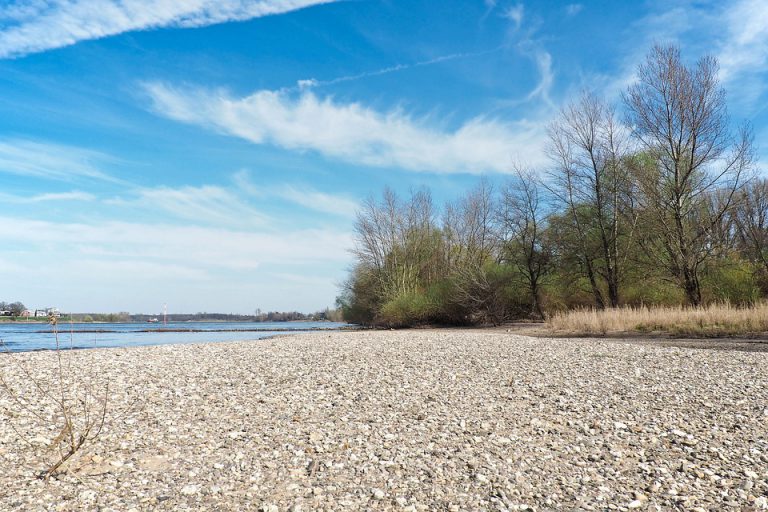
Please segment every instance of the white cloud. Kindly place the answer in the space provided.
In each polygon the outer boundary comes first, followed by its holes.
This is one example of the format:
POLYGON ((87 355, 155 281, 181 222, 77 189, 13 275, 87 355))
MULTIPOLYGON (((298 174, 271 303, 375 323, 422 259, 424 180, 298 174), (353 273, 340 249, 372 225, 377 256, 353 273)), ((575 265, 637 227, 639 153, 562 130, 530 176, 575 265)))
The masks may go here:
POLYGON ((328 3, 335 0, 94 0, 58 0, 42 1, 30 2, 17 1, 0 9, 0 58, 12 57, 71 45, 83 40, 97 39, 130 31, 152 29, 162 27, 197 27, 232 21, 238 21, 287 12, 313 5, 328 3))
POLYGON ((529 100, 536 98, 540 98, 551 107, 554 108, 554 104, 550 97, 550 91, 554 82, 554 73, 552 69, 552 58, 549 52, 542 50, 535 50, 533 57, 535 62, 540 76, 540 80, 535 89, 530 92, 527 98, 529 100))
POLYGON ((574 16, 583 10, 583 4, 575 3, 571 4, 568 4, 565 9, 568 16, 574 16))
POLYGON ((275 193, 280 197, 284 199, 308 209, 340 216, 353 217, 359 206, 358 202, 342 196, 320 192, 308 187, 298 187, 290 185, 285 185, 275 189, 275 193))
POLYGON ((22 196, 6 194, 0 194, 0 199, 4 202, 21 204, 26 203, 56 202, 79 201, 83 202, 88 201, 93 201, 97 198, 92 194, 80 191, 69 191, 71 192, 51 193, 46 193, 27 196, 22 196))
POLYGON ((359 205, 357 201, 343 195, 322 192, 304 184, 300 185, 292 184, 261 186, 253 182, 248 171, 244 170, 234 174, 234 182, 239 190, 256 197, 276 197, 310 210, 346 217, 353 217, 359 205))
POLYGON ((289 150, 316 151, 326 156, 357 164, 382 167, 399 167, 408 170, 453 173, 511 172, 514 159, 533 160, 539 156, 543 139, 543 124, 524 120, 509 123, 477 116, 452 130, 425 119, 417 119, 399 109, 381 112, 356 103, 340 103, 329 97, 322 98, 309 91, 294 95, 281 91, 262 90, 242 98, 234 98, 225 92, 196 89, 179 89, 159 83, 149 83, 144 88, 151 98, 153 111, 172 119, 198 125, 259 144, 272 144, 289 150))
POLYGON ((504 12, 503 17, 511 20, 514 24, 516 30, 519 29, 522 23, 524 15, 524 5, 521 3, 516 4, 516 5, 508 7, 504 12))
POLYGON ((726 10, 722 18, 718 19, 713 30, 721 31, 723 24, 726 28, 725 35, 717 54, 721 67, 720 77, 733 92, 737 102, 750 106, 758 100, 766 89, 764 74, 768 67, 768 4, 763 0, 742 0, 726 10))
POLYGON ((725 79, 730 78, 743 71, 755 71, 764 70, 768 61, 768 4, 762 0, 743 0, 727 11, 725 21, 728 31, 728 37, 719 53, 722 74, 725 79))
POLYGON ((285 232, 263 232, 193 226, 181 226, 163 223, 149 224, 113 221, 93 224, 79 223, 62 223, 0 216, 0 234, 5 242, 44 247, 56 247, 57 257, 75 259, 100 260, 106 265, 111 261, 140 261, 180 265, 186 268, 222 268, 232 270, 253 270, 264 264, 303 264, 314 261, 346 262, 350 259, 346 249, 351 247, 351 236, 347 233, 328 230, 305 229, 285 232))
POLYGON ((68 181, 76 178, 120 182, 99 170, 100 165, 111 160, 108 155, 95 151, 76 147, 24 139, 0 139, 0 173, 6 173, 24 176, 68 181))
POLYGON ((0 275, 6 293, 30 305, 55 305, 66 311, 157 311, 165 301, 172 312, 202 311, 247 312, 255 308, 312 310, 330 305, 338 291, 336 285, 350 261, 351 234, 337 230, 299 229, 269 232, 167 224, 111 221, 86 223, 43 221, 3 215, 0 219, 0 236, 4 242, 0 250, 0 275), (306 283, 300 277, 284 278, 275 274, 282 272, 299 276, 306 274, 306 283))
POLYGON ((120 200, 114 202, 121 204, 137 204, 143 207, 152 207, 168 213, 178 218, 194 221, 204 225, 245 226, 264 225, 269 221, 269 217, 250 205, 243 201, 234 193, 221 187, 207 185, 198 187, 188 186, 177 188, 164 187, 139 189, 137 192, 139 197, 135 202, 120 200))

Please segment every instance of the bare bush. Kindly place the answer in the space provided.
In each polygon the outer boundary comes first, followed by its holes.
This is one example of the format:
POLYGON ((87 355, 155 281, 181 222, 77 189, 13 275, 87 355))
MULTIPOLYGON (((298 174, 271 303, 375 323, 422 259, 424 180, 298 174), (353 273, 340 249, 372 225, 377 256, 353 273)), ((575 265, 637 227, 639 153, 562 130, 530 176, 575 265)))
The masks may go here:
POLYGON ((66 462, 85 446, 95 441, 101 433, 106 421, 109 407, 109 381, 104 382, 96 386, 83 376, 83 368, 73 365, 70 351, 60 345, 57 317, 50 317, 55 339, 55 350, 50 354, 55 360, 53 373, 48 375, 32 371, 22 360, 13 360, 13 369, 26 385, 15 384, 4 372, 0 372, 0 395, 4 395, 8 404, 4 412, 12 428, 19 438, 33 450, 37 449, 30 437, 29 428, 20 428, 16 423, 34 424, 35 429, 57 432, 54 437, 45 441, 48 453, 53 452, 53 456, 47 455, 46 468, 39 473, 40 478, 48 478, 58 473, 66 462))

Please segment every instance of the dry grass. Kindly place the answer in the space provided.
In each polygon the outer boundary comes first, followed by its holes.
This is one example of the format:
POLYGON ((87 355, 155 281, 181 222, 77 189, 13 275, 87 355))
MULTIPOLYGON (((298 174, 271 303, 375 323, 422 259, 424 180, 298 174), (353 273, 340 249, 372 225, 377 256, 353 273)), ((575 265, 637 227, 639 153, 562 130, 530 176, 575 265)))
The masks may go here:
POLYGON ((750 307, 736 307, 729 304, 715 304, 703 307, 693 308, 680 306, 664 307, 617 308, 600 311, 596 310, 580 310, 556 313, 548 318, 547 327, 554 333, 572 335, 601 335, 627 333, 640 333, 661 332, 682 336, 713 337, 758 334, 768 332, 768 303, 763 303, 750 307))

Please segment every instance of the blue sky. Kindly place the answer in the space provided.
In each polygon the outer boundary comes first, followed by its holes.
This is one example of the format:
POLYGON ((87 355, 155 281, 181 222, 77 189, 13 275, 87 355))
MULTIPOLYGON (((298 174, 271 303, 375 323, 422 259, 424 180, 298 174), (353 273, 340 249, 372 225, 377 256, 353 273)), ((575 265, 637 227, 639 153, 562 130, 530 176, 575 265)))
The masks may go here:
POLYGON ((209 311, 247 313, 256 310, 316 310, 332 304, 350 263, 355 205, 387 185, 401 193, 428 184, 438 202, 455 197, 482 175, 502 182, 516 161, 546 170, 546 127, 562 105, 586 88, 614 101, 631 81, 636 65, 654 42, 679 43, 687 60, 709 53, 719 57, 733 120, 751 120, 763 162, 768 151, 761 142, 768 136, 768 4, 762 0, 593 2, 323 0, 0 0, 0 231, 1 300, 21 300, 30 307, 57 306, 64 311, 159 312, 165 302, 171 312, 209 311))

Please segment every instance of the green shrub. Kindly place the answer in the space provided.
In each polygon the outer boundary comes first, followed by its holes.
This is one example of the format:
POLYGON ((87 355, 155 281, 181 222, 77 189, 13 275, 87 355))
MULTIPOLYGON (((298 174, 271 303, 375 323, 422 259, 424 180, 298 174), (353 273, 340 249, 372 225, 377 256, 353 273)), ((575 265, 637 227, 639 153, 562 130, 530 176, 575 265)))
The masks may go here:
POLYGON ((421 324, 432 319, 438 308, 428 295, 417 292, 413 292, 400 295, 384 303, 380 310, 377 322, 392 327, 400 327, 421 324))

